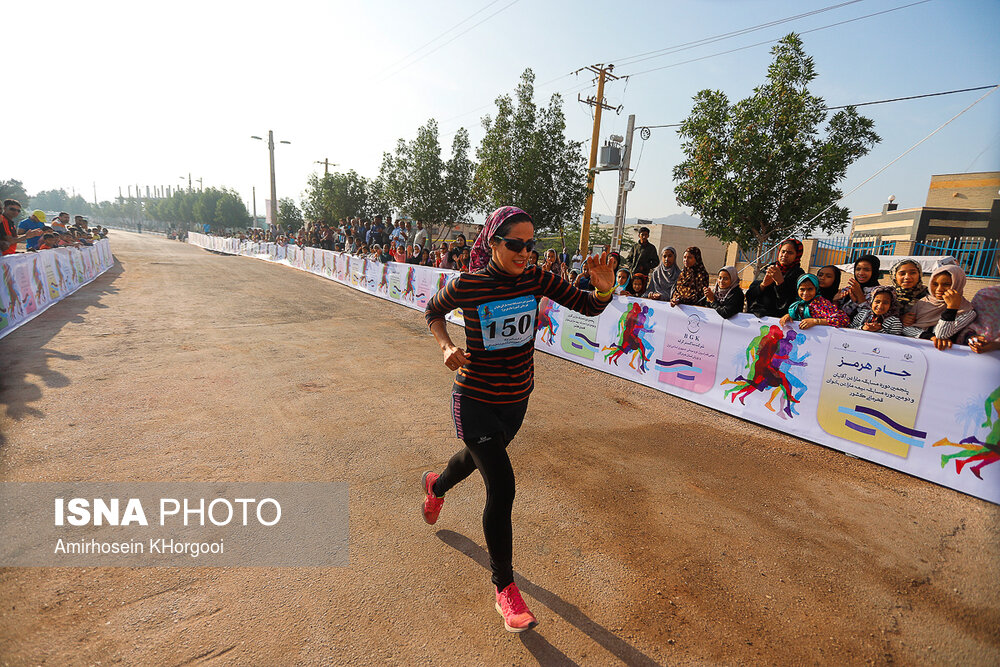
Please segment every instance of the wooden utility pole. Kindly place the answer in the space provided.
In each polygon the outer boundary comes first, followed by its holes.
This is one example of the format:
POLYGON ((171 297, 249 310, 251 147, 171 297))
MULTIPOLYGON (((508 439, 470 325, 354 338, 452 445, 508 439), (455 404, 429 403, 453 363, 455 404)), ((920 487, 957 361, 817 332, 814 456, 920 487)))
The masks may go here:
POLYGON ((587 67, 577 71, 589 70, 597 75, 597 91, 596 96, 589 97, 585 100, 578 96, 578 100, 595 108, 594 123, 591 145, 587 184, 588 189, 583 216, 579 250, 581 255, 585 257, 589 255, 589 238, 596 165, 600 132, 602 109, 614 110, 615 108, 605 103, 603 94, 605 81, 608 79, 617 81, 618 77, 611 74, 614 65, 606 65, 600 64, 587 67))
POLYGON ((338 166, 338 163, 330 163, 328 158, 324 158, 324 160, 320 161, 315 161, 316 164, 324 164, 324 176, 329 176, 329 166, 338 166))

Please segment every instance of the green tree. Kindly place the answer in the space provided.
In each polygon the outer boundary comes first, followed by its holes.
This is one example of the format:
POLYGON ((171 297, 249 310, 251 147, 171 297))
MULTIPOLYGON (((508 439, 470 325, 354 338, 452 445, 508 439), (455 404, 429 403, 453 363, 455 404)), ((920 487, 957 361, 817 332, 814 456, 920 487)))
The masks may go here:
POLYGON ((73 215, 86 215, 91 213, 91 205, 79 195, 70 195, 64 188, 41 191, 31 197, 31 203, 34 208, 49 211, 65 211, 73 215))
POLYGON ((562 109, 562 97, 556 93, 551 96, 547 107, 540 109, 534 104, 534 73, 526 68, 516 91, 516 104, 509 94, 496 98, 497 111, 495 117, 486 116, 482 121, 486 134, 476 152, 477 161, 472 188, 472 196, 478 209, 485 213, 504 205, 515 205, 527 211, 541 230, 560 231, 570 222, 580 218, 587 193, 586 164, 581 142, 572 141, 565 136, 565 119, 562 109))
POLYGON ((370 206, 368 193, 371 186, 368 180, 351 170, 345 173, 335 172, 322 176, 311 174, 307 182, 307 188, 302 198, 304 216, 310 220, 322 220, 328 223, 336 223, 340 218, 357 217, 370 217, 373 213, 370 206))
POLYGON ((451 157, 446 161, 442 159, 437 120, 431 119, 419 129, 413 141, 399 140, 394 154, 384 153, 377 187, 388 204, 401 215, 423 222, 432 242, 439 237, 445 227, 457 222, 468 222, 474 206, 471 197, 471 184, 475 166, 468 156, 470 145, 467 131, 461 127, 453 139, 451 157))
POLYGON ((822 136, 819 130, 828 113, 823 99, 809 93, 808 84, 817 76, 812 58, 805 54, 800 38, 792 32, 772 48, 773 60, 768 69, 767 82, 755 88, 752 95, 732 105, 722 91, 703 90, 694 97, 694 109, 678 130, 686 159, 673 168, 678 203, 692 207, 701 220, 699 227, 725 243, 735 242, 745 249, 755 249, 759 255, 767 243, 777 242, 796 232, 805 236, 818 229, 828 233, 842 230, 849 222, 849 211, 836 205, 823 212, 843 195, 837 186, 850 164, 866 154, 881 139, 873 130, 874 122, 858 114, 852 106, 836 113, 829 120, 822 136))
POLYGON ((215 226, 216 213, 219 200, 222 198, 223 192, 213 187, 209 187, 199 193, 195 193, 195 200, 192 211, 196 222, 200 224, 207 224, 211 226, 215 226))
POLYGON ((292 198, 280 198, 278 204, 278 222, 287 230, 297 230, 302 227, 304 222, 302 214, 292 198))
POLYGON ((220 230, 244 228, 248 225, 251 216, 239 194, 231 190, 223 189, 217 201, 212 224, 213 228, 220 230))
POLYGON ((25 190, 22 182, 16 179, 0 180, 0 201, 7 199, 17 199, 21 204, 23 209, 27 209, 29 205, 30 199, 25 190))

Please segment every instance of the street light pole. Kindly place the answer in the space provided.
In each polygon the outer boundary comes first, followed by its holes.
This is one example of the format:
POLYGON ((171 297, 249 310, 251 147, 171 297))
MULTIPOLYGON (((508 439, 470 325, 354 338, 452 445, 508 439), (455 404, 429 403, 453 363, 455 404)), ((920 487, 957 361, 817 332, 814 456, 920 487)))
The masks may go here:
MULTIPOLYGON (((274 154, 275 143, 273 137, 273 130, 268 130, 268 142, 270 173, 270 190, 271 196, 269 209, 271 221, 271 224, 278 225, 278 204, 276 194, 274 154)), ((254 135, 251 139, 263 140, 261 137, 254 135)), ((289 141, 282 140, 278 143, 287 144, 291 144, 289 141)))

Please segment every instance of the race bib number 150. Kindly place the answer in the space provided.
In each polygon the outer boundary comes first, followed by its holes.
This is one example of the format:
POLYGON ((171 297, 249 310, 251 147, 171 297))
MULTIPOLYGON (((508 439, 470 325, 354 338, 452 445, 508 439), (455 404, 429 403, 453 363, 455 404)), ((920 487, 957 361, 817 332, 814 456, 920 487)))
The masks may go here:
POLYGON ((537 307, 536 299, 532 296, 524 296, 513 299, 490 302, 477 307, 482 331, 485 350, 495 350, 521 346, 532 340, 535 334, 535 319, 537 307))

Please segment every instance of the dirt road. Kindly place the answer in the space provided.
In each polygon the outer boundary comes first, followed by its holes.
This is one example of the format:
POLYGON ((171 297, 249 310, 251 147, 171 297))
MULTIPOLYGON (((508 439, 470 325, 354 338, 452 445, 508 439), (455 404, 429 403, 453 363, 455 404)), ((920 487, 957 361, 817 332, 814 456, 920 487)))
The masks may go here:
POLYGON ((493 607, 481 522, 484 489, 477 474, 450 493, 437 526, 427 526, 418 518, 420 472, 440 469, 459 446, 448 416, 450 378, 419 314, 296 270, 248 258, 221 256, 162 238, 118 232, 112 234, 115 268, 0 342, 0 481, 347 481, 350 485, 350 568, 215 568, 32 568, 0 570, 0 664, 492 664, 924 664, 995 665, 1000 663, 1000 510, 983 501, 538 353, 535 389, 524 427, 510 449, 519 485, 514 510, 515 570, 527 601, 542 623, 535 633, 506 634, 493 607))

